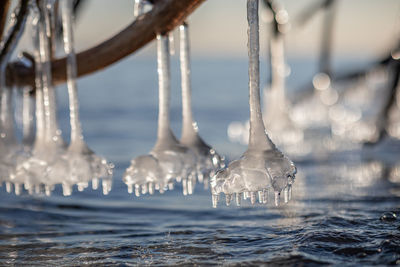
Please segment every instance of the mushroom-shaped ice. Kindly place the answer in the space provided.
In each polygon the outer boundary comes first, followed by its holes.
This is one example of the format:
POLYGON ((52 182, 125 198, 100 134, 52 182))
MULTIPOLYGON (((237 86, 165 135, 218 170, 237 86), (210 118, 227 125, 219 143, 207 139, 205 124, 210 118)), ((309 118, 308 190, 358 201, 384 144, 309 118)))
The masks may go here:
POLYGON ((31 24, 34 26, 33 41, 35 49, 36 120, 36 136, 31 154, 18 162, 14 171, 11 176, 11 180, 17 185, 22 185, 31 193, 44 193, 49 196, 57 183, 62 185, 64 195, 71 195, 72 187, 75 183, 80 191, 87 187, 91 179, 93 188, 98 188, 99 178, 103 178, 103 193, 107 194, 111 188, 112 164, 107 163, 105 159, 94 154, 83 141, 82 132, 79 120, 79 106, 77 97, 76 78, 76 58, 73 48, 72 25, 71 20, 72 1, 62 1, 62 16, 64 31, 64 48, 67 55, 67 83, 70 102, 71 142, 67 149, 57 125, 54 87, 52 86, 51 63, 49 39, 51 16, 54 16, 54 1, 41 1, 36 6, 36 2, 32 2, 33 19, 31 24))
POLYGON ((296 168, 290 159, 287 158, 272 142, 267 135, 263 121, 260 102, 259 69, 259 42, 258 9, 258 0, 247 0, 247 13, 249 27, 248 31, 249 75, 249 89, 250 121, 249 144, 247 150, 240 159, 231 162, 227 168, 218 172, 211 180, 213 207, 216 207, 220 193, 224 193, 226 197, 226 204, 230 204, 235 193, 236 204, 240 206, 242 195, 245 199, 250 198, 253 205, 255 203, 258 195, 258 201, 265 204, 268 200, 269 190, 274 191, 275 199, 275 205, 279 205, 280 197, 280 192, 284 192, 285 203, 291 198, 291 187, 296 172, 296 168))
POLYGON ((182 114, 183 118, 182 127, 182 134, 180 143, 191 149, 196 155, 197 160, 196 167, 197 175, 199 182, 204 182, 204 186, 208 187, 209 178, 213 176, 218 169, 225 167, 224 158, 222 157, 199 136, 197 124, 193 118, 191 100, 190 64, 190 48, 188 32, 188 25, 185 23, 179 27, 180 31, 180 57, 182 96, 182 114))
POLYGON ((192 194, 196 181, 196 157, 193 151, 186 147, 180 144, 174 135, 170 127, 169 107, 170 97, 170 73, 169 50, 169 42, 168 37, 157 34, 157 55, 159 86, 159 106, 158 123, 157 140, 155 145, 148 155, 140 156, 132 160, 131 165, 126 171, 123 178, 124 182, 128 185, 128 191, 132 192, 135 186, 135 195, 140 195, 140 188, 142 188, 142 193, 151 193, 149 189, 154 185, 154 188, 162 193, 167 189, 173 189, 175 181, 182 182, 183 190, 183 195, 192 194))
POLYGON ((74 49, 73 29, 72 16, 73 5, 72 1, 62 1, 62 18, 63 30, 64 50, 67 56, 67 83, 69 99, 70 120, 71 130, 71 141, 69 146, 63 156, 63 160, 68 163, 68 179, 63 181, 63 186, 67 188, 67 195, 70 188, 76 183, 80 192, 89 185, 88 184, 91 180, 93 189, 97 189, 101 178, 102 182, 103 194, 108 194, 111 189, 113 169, 114 166, 104 158, 95 154, 84 141, 81 124, 79 118, 79 107, 76 81, 77 73, 76 55, 74 49))

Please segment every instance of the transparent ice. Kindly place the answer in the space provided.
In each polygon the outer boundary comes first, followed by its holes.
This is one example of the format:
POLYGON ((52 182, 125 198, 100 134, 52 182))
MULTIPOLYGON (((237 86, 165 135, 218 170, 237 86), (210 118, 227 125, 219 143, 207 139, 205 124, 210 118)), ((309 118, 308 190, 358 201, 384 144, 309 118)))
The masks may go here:
MULTIPOLYGON (((92 187, 97 190, 100 179, 102 178, 103 193, 107 194, 111 189, 111 182, 113 165, 108 163, 104 158, 96 156, 84 143, 79 118, 76 82, 76 60, 73 48, 72 25, 71 21, 72 11, 72 1, 61 1, 65 49, 67 56, 67 78, 70 101, 71 137, 71 143, 67 148, 57 124, 55 91, 52 85, 51 64, 52 47, 50 39, 52 23, 54 16, 54 1, 30 1, 31 23, 33 29, 33 40, 35 64, 36 124, 36 134, 31 151, 23 150, 15 160, 15 167, 8 175, 10 180, 15 186, 16 195, 21 192, 22 186, 31 194, 43 194, 50 195, 56 184, 61 184, 65 196, 72 194, 72 187, 76 184, 80 191, 87 187, 92 180, 92 187)), ((29 111, 24 111, 23 119, 24 123, 24 136, 23 143, 29 142, 29 133, 25 124, 30 124, 29 111)), ((28 97, 24 93, 24 98, 28 97)))
POLYGON ((168 37, 158 34, 157 37, 157 57, 159 85, 159 104, 158 125, 157 140, 155 145, 148 155, 139 156, 131 161, 131 165, 126 171, 123 177, 123 181, 127 184, 129 193, 133 191, 134 186, 136 195, 150 193, 154 192, 153 187, 161 193, 168 189, 173 190, 175 181, 182 182, 183 191, 183 195, 192 194, 196 181, 196 157, 195 153, 185 146, 181 145, 173 133, 170 127, 169 108, 170 104, 170 61, 169 42, 168 37))
POLYGON ((226 204, 229 205, 234 197, 238 206, 241 204, 241 198, 248 199, 249 197, 252 204, 256 202, 257 198, 260 203, 267 203, 270 191, 274 192, 275 205, 279 205, 281 192, 284 192, 284 201, 287 202, 291 199, 291 188, 296 171, 294 164, 276 148, 266 133, 261 112, 259 78, 259 43, 258 0, 247 0, 248 31, 249 75, 249 88, 250 120, 249 143, 247 151, 243 154, 241 158, 230 163, 227 168, 218 172, 211 180, 212 199, 213 207, 216 207, 218 202, 220 193, 224 193, 226 198, 226 204))
POLYGON ((213 176, 218 169, 225 167, 224 158, 222 157, 199 136, 197 123, 193 120, 191 101, 190 63, 190 48, 188 32, 188 25, 185 23, 180 26, 180 56, 181 72, 182 94, 182 114, 183 118, 182 129, 182 134, 180 143, 189 148, 196 154, 197 161, 196 165, 197 175, 199 182, 203 182, 205 187, 208 187, 209 178, 213 176))
POLYGON ((61 132, 58 128, 56 113, 56 107, 55 92, 52 85, 51 66, 51 59, 50 26, 50 16, 52 16, 54 11, 54 1, 41 1, 37 6, 33 0, 30 7, 32 12, 33 38, 35 62, 36 110, 36 135, 34 144, 30 156, 26 155, 17 162, 14 174, 12 176, 14 183, 19 185, 23 184, 25 189, 31 194, 35 193, 39 194, 45 192, 48 196, 56 184, 62 183, 63 177, 68 169, 66 163, 61 160, 61 155, 65 149, 65 143, 61 136, 61 132))
POLYGON ((64 50, 67 56, 67 83, 69 99, 70 119, 71 134, 70 132, 71 141, 68 147, 59 164, 63 164, 61 161, 66 161, 68 168, 67 179, 63 181, 63 187, 67 188, 65 193, 69 193, 72 185, 77 184, 79 192, 84 190, 91 181, 93 189, 97 189, 100 181, 103 189, 103 194, 108 194, 111 189, 113 169, 113 164, 108 163, 106 159, 95 154, 87 145, 84 141, 82 130, 79 118, 79 106, 76 80, 77 74, 77 70, 76 55, 74 49, 72 14, 73 10, 73 1, 61 1, 63 32, 64 50))
MULTIPOLYGON (((12 88, 8 88, 6 85, 6 66, 12 55, 18 42, 22 35, 26 19, 24 19, 18 32, 16 37, 9 46, 3 59, 0 65, 0 153, 0 185, 5 181, 7 193, 12 191, 12 176, 15 165, 20 155, 22 148, 17 141, 14 130, 14 120, 13 115, 14 113, 12 97, 12 88)), ((16 17, 20 8, 19 4, 11 15, 10 24, 9 28, 2 41, 0 44, 0 50, 3 51, 7 40, 16 27, 17 21, 16 17)), ((20 187, 19 184, 16 188, 16 192, 20 192, 20 187)))
MULTIPOLYGON (((289 115, 292 105, 286 95, 287 88, 286 79, 290 72, 290 68, 285 59, 285 38, 289 23, 289 17, 285 7, 276 1, 272 1, 272 10, 268 9, 261 14, 268 15, 268 19, 265 20, 270 28, 269 41, 269 51, 270 77, 265 85, 263 89, 263 115, 264 123, 268 129, 269 134, 274 142, 278 146, 291 154, 301 154, 305 151, 299 148, 298 143, 303 141, 304 134, 302 129, 295 127, 289 115)), ((244 144, 248 144, 249 136, 249 120, 243 123, 235 121, 230 124, 228 128, 228 135, 231 140, 237 142, 244 144)))

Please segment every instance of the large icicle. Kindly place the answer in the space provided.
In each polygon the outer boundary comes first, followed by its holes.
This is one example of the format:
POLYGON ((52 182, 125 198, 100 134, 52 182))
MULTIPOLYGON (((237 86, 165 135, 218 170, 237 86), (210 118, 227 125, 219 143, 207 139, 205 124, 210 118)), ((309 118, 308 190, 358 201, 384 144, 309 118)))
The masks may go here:
POLYGON ((182 180, 183 191, 183 195, 192 194, 196 180, 196 158, 194 153, 189 149, 179 144, 170 127, 169 109, 170 103, 170 57, 168 36, 159 35, 157 37, 157 58, 158 66, 159 88, 159 103, 158 126, 157 141, 151 153, 159 162, 163 178, 165 183, 173 183, 176 179, 178 182, 182 180))
POLYGON ((209 178, 213 176, 218 169, 225 167, 224 159, 215 152, 215 150, 205 143, 198 133, 198 127, 193 118, 191 100, 190 61, 190 44, 188 30, 188 25, 185 23, 179 27, 180 31, 180 61, 181 75, 182 97, 182 114, 183 118, 182 127, 182 134, 180 143, 188 147, 195 152, 197 158, 197 162, 196 166, 197 170, 197 175, 199 182, 204 182, 205 187, 208 187, 209 178))
POLYGON ((27 3, 25 2, 21 2, 11 15, 11 18, 9 30, 0 44, 0 51, 6 52, 1 59, 0 66, 0 152, 0 185, 5 181, 7 191, 11 193, 12 187, 12 177, 20 148, 15 136, 14 127, 14 113, 12 101, 12 88, 8 88, 6 85, 6 67, 15 49, 18 42, 22 35, 26 21, 26 15, 18 25, 17 14, 26 9, 27 3), (13 37, 11 34, 17 34, 13 37), (12 41, 7 44, 8 40, 12 41))
POLYGON ((64 157, 68 164, 69 169, 68 178, 63 183, 64 194, 70 194, 72 185, 77 184, 79 192, 87 187, 89 182, 92 181, 92 186, 97 189, 99 180, 102 179, 103 194, 108 194, 111 189, 112 181, 112 175, 113 165, 108 163, 105 159, 96 155, 87 145, 84 141, 79 116, 79 106, 76 80, 77 76, 77 70, 76 55, 74 49, 72 14, 73 10, 73 1, 69 0, 65 0, 61 2, 64 49, 67 56, 67 82, 69 101, 71 136, 71 142, 64 157))
POLYGON ((276 148, 266 133, 262 117, 260 101, 259 68, 259 32, 258 9, 258 0, 247 0, 248 34, 249 74, 249 93, 250 115, 250 122, 249 145, 247 150, 240 159, 231 162, 226 169, 219 172, 211 179, 213 207, 216 207, 219 198, 219 194, 223 192, 227 197, 226 203, 229 204, 233 194, 236 194, 236 199, 237 205, 240 205, 242 195, 245 199, 250 198, 253 205, 258 195, 258 202, 267 203, 269 190, 275 191, 275 205, 279 205, 280 194, 283 190, 285 194, 285 203, 290 197, 291 187, 296 171, 294 164, 276 148))
POLYGON ((157 55, 159 86, 159 108, 158 121, 157 140, 155 145, 148 155, 143 155, 136 158, 131 161, 131 165, 126 171, 123 178, 128 187, 128 192, 133 192, 133 187, 135 187, 135 194, 138 196, 147 192, 151 193, 154 191, 153 187, 161 193, 168 189, 173 189, 175 180, 179 182, 182 181, 183 191, 183 195, 192 194, 196 180, 196 156, 191 150, 179 144, 170 127, 169 109, 170 103, 170 81, 169 42, 168 37, 159 34, 157 37, 157 55))
POLYGON ((57 124, 55 111, 50 110, 55 107, 51 100, 55 101, 54 97, 50 96, 53 89, 51 85, 51 70, 49 54, 49 45, 46 32, 46 21, 44 13, 47 8, 47 2, 43 0, 41 8, 37 6, 35 1, 31 1, 33 33, 33 40, 35 63, 36 110, 36 135, 32 151, 30 156, 26 155, 24 160, 21 160, 17 165, 13 179, 15 184, 23 184, 25 189, 31 194, 44 192, 48 195, 61 178, 60 174, 66 172, 66 167, 64 163, 63 169, 58 169, 59 173, 54 173, 52 166, 60 157, 64 147, 62 139, 58 138, 60 133, 57 129, 57 124))

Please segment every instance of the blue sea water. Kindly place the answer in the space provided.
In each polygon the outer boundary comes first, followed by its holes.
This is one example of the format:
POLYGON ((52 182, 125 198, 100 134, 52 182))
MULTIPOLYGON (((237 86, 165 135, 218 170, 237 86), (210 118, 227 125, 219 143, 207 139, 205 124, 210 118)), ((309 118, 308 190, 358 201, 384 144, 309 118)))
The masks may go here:
MULTIPOLYGON (((400 264, 400 191, 399 150, 395 149, 381 157, 380 153, 364 158, 362 150, 348 151, 318 160, 297 158, 298 175, 293 189, 293 199, 289 204, 276 207, 272 205, 258 206, 227 207, 221 202, 217 209, 212 209, 210 192, 197 186, 193 195, 183 196, 179 187, 162 195, 136 197, 127 193, 126 187, 120 180, 132 157, 147 153, 153 146, 156 136, 157 108, 157 84, 156 63, 154 59, 131 57, 117 65, 78 80, 82 122, 86 140, 91 148, 115 164, 113 188, 109 195, 103 196, 100 191, 86 190, 80 193, 75 189, 71 197, 62 197, 61 188, 56 188, 51 197, 7 194, 4 187, 0 187, 0 266, 76 266, 85 265, 108 266, 141 265, 255 265, 271 264, 292 265, 355 265, 400 264)), ((230 143, 225 132, 231 121, 244 121, 248 118, 247 59, 195 59, 192 64, 194 113, 199 125, 201 136, 229 159, 237 158, 246 149, 243 145, 230 143)), ((292 63, 292 73, 287 86, 294 90, 308 83, 315 69, 313 63, 295 59, 292 63)), ((175 57, 172 63, 173 86, 171 110, 172 128, 180 136, 180 95, 178 63, 175 57)), ((59 87, 59 123, 67 140, 68 132, 67 97, 65 88, 59 87)))

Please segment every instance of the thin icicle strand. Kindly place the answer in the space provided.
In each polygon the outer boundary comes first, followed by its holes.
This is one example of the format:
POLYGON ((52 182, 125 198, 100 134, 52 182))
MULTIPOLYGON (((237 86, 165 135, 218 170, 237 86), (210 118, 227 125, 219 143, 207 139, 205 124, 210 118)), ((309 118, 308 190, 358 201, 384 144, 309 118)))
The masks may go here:
POLYGON ((169 105, 170 103, 170 63, 169 44, 168 37, 157 34, 157 57, 159 85, 159 105, 158 128, 158 139, 164 138, 166 133, 170 131, 169 105))
POLYGON ((183 115, 182 130, 182 137, 194 131, 193 124, 193 117, 191 105, 191 91, 192 93, 190 75, 191 71, 190 66, 190 48, 188 32, 188 25, 185 23, 180 26, 180 53, 181 75, 182 97, 182 106, 183 110, 182 115, 183 115))
POLYGON ((25 87, 24 89, 23 87, 22 100, 22 127, 23 139, 22 141, 25 146, 31 145, 33 134, 33 127, 32 123, 33 121, 32 114, 33 108, 33 104, 31 100, 30 92, 31 88, 29 87, 25 87))
MULTIPOLYGON (((52 84, 51 59, 51 51, 50 40, 47 31, 50 31, 51 25, 49 25, 50 21, 49 14, 46 10, 49 8, 47 4, 51 5, 55 4, 51 1, 44 0, 40 2, 40 17, 39 21, 40 25, 39 29, 40 46, 39 44, 42 67, 42 84, 43 88, 44 108, 46 123, 46 137, 48 140, 59 141, 58 126, 57 126, 55 93, 52 84)), ((54 11, 52 6, 51 9, 54 11)))
POLYGON ((34 145, 35 150, 39 149, 42 144, 40 143, 44 141, 45 131, 45 122, 43 100, 43 95, 42 72, 42 67, 40 55, 40 42, 39 38, 41 25, 39 21, 40 19, 40 14, 38 9, 36 5, 32 5, 31 9, 34 17, 32 21, 33 28, 32 31, 32 38, 35 62, 35 82, 36 92, 35 90, 36 98, 36 107, 35 111, 36 121, 36 135, 34 145))
POLYGON ((247 5, 248 33, 248 45, 249 67, 249 87, 250 123, 249 148, 258 147, 262 146, 266 149, 272 149, 274 146, 265 133, 265 128, 262 117, 260 98, 260 83, 259 60, 259 23, 258 10, 259 0, 248 0, 247 5))
MULTIPOLYGON (((26 15, 23 20, 19 26, 16 33, 16 37, 12 39, 6 52, 0 64, 0 107, 1 109, 0 124, 2 124, 1 131, 1 138, 7 138, 7 143, 15 143, 16 139, 14 135, 13 119, 12 98, 12 91, 6 88, 6 67, 15 49, 20 38, 21 38, 26 21, 26 15), (7 133, 3 132, 7 129, 7 133)), ((11 15, 10 27, 7 33, 4 38, 0 44, 0 51, 3 51, 5 49, 6 43, 14 32, 15 28, 18 24, 17 15, 20 11, 22 7, 20 4, 14 11, 11 15)))
POLYGON ((79 118, 79 110, 78 97, 77 86, 76 82, 77 72, 76 55, 74 49, 74 44, 73 29, 72 20, 73 2, 65 0, 61 2, 62 6, 63 26, 63 30, 64 50, 67 56, 67 84, 68 90, 69 100, 71 135, 71 143, 73 143, 83 139, 81 126, 79 118))

